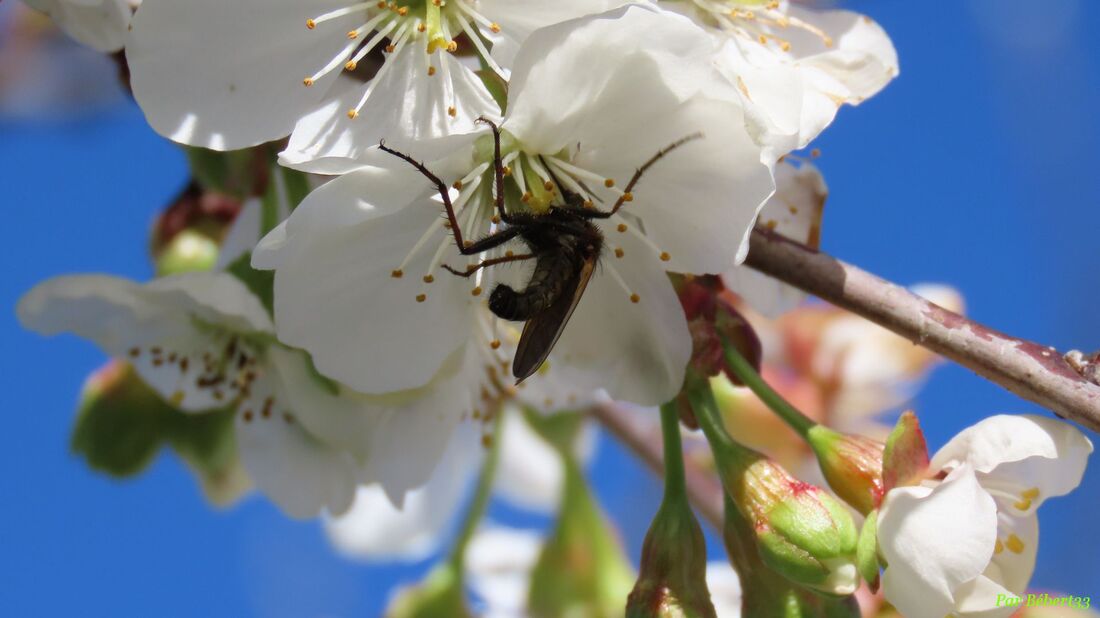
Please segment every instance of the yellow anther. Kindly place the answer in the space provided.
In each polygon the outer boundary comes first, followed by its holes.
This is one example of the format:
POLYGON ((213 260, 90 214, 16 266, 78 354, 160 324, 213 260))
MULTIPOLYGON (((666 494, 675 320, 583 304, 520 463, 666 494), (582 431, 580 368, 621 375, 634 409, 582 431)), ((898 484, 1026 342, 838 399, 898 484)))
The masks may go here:
POLYGON ((421 303, 425 301, 427 297, 426 298, 426 294, 420 294, 416 296, 416 302, 421 303))
POLYGON ((622 196, 624 202, 632 202, 634 198, 633 199, 633 194, 630 192, 625 192, 622 196))
POLYGON ((481 442, 483 447, 487 449, 491 448, 493 441, 492 434, 485 434, 481 436, 481 442))
POLYGON ((490 347, 494 350, 499 349, 501 345, 501 344, 500 340, 495 339, 490 342, 490 347))
POLYGON ((408 12, 408 8, 406 7, 400 7, 397 9, 397 13, 401 16, 406 16, 408 12))
POLYGON ((609 188, 614 187, 615 183, 614 179, 610 178, 606 178, 604 182, 605 187, 609 188))
POLYGON ((306 24, 307 29, 311 30, 315 29, 316 25, 316 24, 315 20, 311 19, 307 19, 306 24))
POLYGON ((529 192, 524 192, 521 197, 521 202, 526 204, 527 203, 532 199, 533 195, 529 192))
MULTIPOLYGON (((497 215, 493 215, 490 220, 494 224, 499 224, 501 221, 500 217, 497 215)), ((512 252, 508 252, 506 253, 510 253, 512 252)))
POLYGON ((384 49, 388 53, 393 53, 395 50, 395 46, 392 44, 387 44, 384 49))
POLYGON ((457 116, 457 110, 454 106, 450 106, 447 111, 448 115, 452 117, 452 118, 457 116))
POLYGON ((394 278, 401 278, 403 275, 403 271, 400 269, 396 269, 391 272, 391 277, 394 278))
POLYGON ((417 24, 417 31, 421 33, 425 32, 427 28, 426 24, 422 22, 417 24))
POLYGON ((785 52, 789 52, 791 49, 791 45, 788 41, 783 41, 781 44, 781 49, 785 52))
POLYGON ((551 181, 547 180, 544 184, 544 190, 548 191, 553 191, 554 189, 554 185, 551 181))
POLYGON ((427 70, 428 77, 429 76, 434 76, 436 72, 436 68, 433 66, 429 66, 427 70))
POLYGON ((347 32, 347 38, 352 40, 357 39, 359 35, 358 31, 354 30, 347 32))
POLYGON ((385 1, 383 0, 379 0, 375 6, 379 9, 385 9, 387 5, 385 1))
POLYGON ((314 82, 315 81, 311 78, 308 77, 303 79, 303 85, 307 87, 313 86, 314 82))
POLYGON ((1021 511, 1027 511, 1031 506, 1033 500, 1027 499, 1022 500, 1014 503, 1013 507, 1021 511))
POLYGON ((348 61, 344 66, 345 70, 351 72, 349 71, 354 71, 357 67, 357 63, 354 61, 348 61))
POLYGON ((452 187, 456 190, 461 190, 463 186, 463 184, 461 180, 456 180, 452 185, 452 187))
POLYGON ((614 250, 614 254, 616 258, 620 258, 624 257, 624 250, 621 248, 616 247, 614 250))
POLYGON ((760 44, 766 44, 767 42, 767 37, 764 35, 760 35, 758 39, 760 44))
POLYGON ((482 290, 481 286, 477 286, 471 290, 471 295, 477 297, 475 296, 479 296, 482 292, 482 290))
POLYGON ((511 176, 512 172, 512 168, 510 166, 504 165, 502 171, 504 176, 511 176))
POLYGON ((665 261, 666 262, 670 260, 671 258, 670 254, 667 252, 661 252, 659 257, 661 261, 665 261))
POLYGON ((586 209, 593 209, 594 207, 594 202, 591 200, 585 200, 582 205, 586 209))
POLYGON ((636 304, 640 302, 640 297, 637 293, 632 293, 630 297, 631 302, 636 304))
POLYGON ((467 248, 471 246, 472 245, 472 241, 468 240, 464 240, 463 242, 463 246, 467 248))
POLYGON ((617 227, 617 231, 621 233, 625 233, 627 231, 628 227, 625 223, 619 223, 617 227))
POLYGON ((514 252, 511 250, 507 250, 505 253, 505 257, 512 257, 514 256, 514 252))
POLYGON ((1020 494, 1022 498, 1032 500, 1040 496, 1040 491, 1038 487, 1034 487, 1024 491, 1020 494))
POLYGON ((432 283, 434 280, 434 276, 430 274, 423 276, 422 280, 426 283, 432 283))
POLYGON ((181 405, 185 398, 185 393, 181 390, 176 390, 172 395, 170 399, 171 404, 175 406, 181 405))
POLYGON ((1018 554, 1022 553, 1026 547, 1024 543, 1016 534, 1012 534, 1005 540, 1005 547, 1013 553, 1018 554))
POLYGON ((452 53, 458 50, 458 45, 456 41, 452 40, 448 42, 447 47, 447 51, 452 53))
POLYGON ((997 538, 995 545, 994 552, 996 556, 1004 552, 1004 546, 1001 540, 997 538))
POLYGON ((495 22, 493 22, 489 24, 489 29, 494 33, 499 33, 501 29, 499 25, 495 22))

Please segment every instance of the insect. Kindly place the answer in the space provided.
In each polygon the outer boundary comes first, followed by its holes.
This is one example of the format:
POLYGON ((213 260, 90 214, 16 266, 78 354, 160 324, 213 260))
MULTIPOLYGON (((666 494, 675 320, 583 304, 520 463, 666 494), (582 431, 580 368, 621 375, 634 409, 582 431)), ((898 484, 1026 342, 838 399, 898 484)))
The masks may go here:
POLYGON ((490 294, 488 306, 494 314, 505 320, 525 322, 513 361, 512 372, 518 383, 535 373, 545 361, 567 325, 596 269, 604 244, 602 232, 591 220, 609 218, 619 211, 646 170, 658 160, 679 146, 703 135, 691 134, 663 148, 637 169, 621 195, 608 212, 596 209, 580 195, 567 189, 542 160, 561 197, 562 204, 550 206, 546 213, 510 212, 505 208, 504 169, 501 153, 501 132, 497 125, 485 118, 478 119, 492 128, 494 140, 495 210, 504 227, 478 240, 471 242, 464 240, 446 185, 420 162, 407 155, 380 144, 380 149, 411 164, 435 185, 443 202, 450 229, 461 255, 477 255, 518 238, 527 245, 529 252, 486 259, 461 271, 443 264, 449 272, 462 277, 470 277, 483 268, 511 262, 535 260, 535 267, 525 288, 517 290, 503 283, 497 285, 490 294))

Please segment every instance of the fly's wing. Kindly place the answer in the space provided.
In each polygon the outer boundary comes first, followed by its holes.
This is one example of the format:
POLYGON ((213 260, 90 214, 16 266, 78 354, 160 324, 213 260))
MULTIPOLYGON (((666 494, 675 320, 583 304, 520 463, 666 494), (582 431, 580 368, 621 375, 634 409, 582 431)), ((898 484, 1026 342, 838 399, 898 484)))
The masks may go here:
POLYGON ((576 276, 572 278, 557 300, 547 309, 527 320, 522 332, 513 363, 513 375, 517 380, 517 384, 536 372, 546 359, 559 338, 580 300, 594 272, 598 256, 593 256, 585 261, 576 276))

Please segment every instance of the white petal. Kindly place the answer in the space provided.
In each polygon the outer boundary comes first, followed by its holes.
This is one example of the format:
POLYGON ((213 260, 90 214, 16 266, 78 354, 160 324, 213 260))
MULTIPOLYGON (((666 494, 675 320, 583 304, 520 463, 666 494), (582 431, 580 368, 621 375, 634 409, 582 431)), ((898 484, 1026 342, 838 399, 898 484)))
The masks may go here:
POLYGON ((930 465, 935 469, 949 468, 966 462, 982 474, 983 483, 988 482, 999 486, 1009 484, 1024 489, 1039 488, 1039 495, 1032 499, 1032 508, 1036 508, 1043 499, 1068 493, 1080 483, 1093 445, 1079 430, 1065 422, 1033 415, 998 415, 987 418, 957 435, 935 454, 930 465))
POLYGON ((708 562, 706 568, 706 581, 717 618, 741 618, 742 590, 739 575, 727 562, 708 562))
POLYGON ((974 579, 984 571, 993 554, 997 525, 996 505, 991 497, 979 485, 973 470, 964 466, 953 472, 938 487, 903 487, 889 492, 880 510, 878 521, 879 548, 889 565, 884 574, 883 585, 887 599, 909 618, 933 617, 941 618, 953 608, 955 591, 963 584, 974 579))
POLYGON ((126 0, 94 0, 86 2, 71 0, 27 0, 27 5, 50 16, 62 30, 79 42, 101 52, 112 53, 120 50, 124 44, 133 11, 126 0))
MULTIPOLYGON (((449 53, 442 51, 428 56, 420 43, 414 41, 407 44, 393 56, 388 57, 381 78, 369 84, 342 79, 337 85, 339 94, 304 116, 295 127, 287 149, 281 155, 281 160, 290 166, 320 173, 333 173, 340 168, 340 162, 363 161, 369 149, 384 139, 390 147, 405 151, 416 143, 474 131, 478 128, 474 122, 479 116, 498 117, 500 109, 477 75, 449 53), (356 119, 348 119, 347 112, 359 105, 367 87, 374 87, 356 119), (428 76, 429 63, 435 67, 434 75, 428 76), (453 116, 448 112, 452 106, 455 112, 453 116)), ((424 145, 419 145, 418 158, 423 155, 424 145)))
POLYGON ((578 388, 593 390, 603 387, 612 398, 642 405, 658 405, 672 399, 681 387, 692 344, 683 310, 659 260, 648 247, 630 235, 609 231, 605 236, 616 234, 615 245, 606 247, 602 265, 594 276, 555 349, 556 359, 577 369, 578 388), (624 289, 608 271, 613 268, 620 273, 628 289, 624 289), (624 248, 624 258, 614 257, 613 246, 624 248), (639 303, 631 303, 631 293, 639 295, 639 303))
POLYGON ((1005 604, 1004 599, 1017 595, 1004 587, 984 576, 980 576, 962 585, 956 592, 956 608, 952 615, 958 616, 962 618, 1002 618, 1012 615, 1018 608, 1005 604), (1002 600, 998 606, 998 598, 1002 600))
POLYGON ((530 427, 516 409, 505 414, 501 447, 501 464, 497 472, 494 486, 497 493, 512 504, 530 510, 549 514, 555 511, 560 501, 563 475, 563 462, 557 452, 530 427))
MULTIPOLYGON (((819 171, 811 164, 805 163, 797 167, 787 161, 777 165, 775 171, 776 191, 760 212, 759 221, 776 232, 799 242, 815 248, 819 245, 822 216, 828 189, 819 171)), ((744 267, 736 267, 723 274, 723 281, 727 287, 743 298, 752 308, 768 317, 775 317, 795 307, 806 298, 806 294, 800 290, 754 270, 744 267)))
POLYGON ((313 192, 290 217, 279 249, 265 248, 260 264, 278 264, 275 280, 275 314, 280 340, 310 352, 319 371, 365 393, 381 393, 418 387, 428 382, 439 370, 445 360, 467 340, 472 308, 478 299, 470 293, 474 283, 437 269, 434 284, 421 282, 438 247, 445 247, 444 261, 459 266, 467 261, 457 255, 448 231, 442 226, 441 209, 431 197, 435 193, 415 170, 365 168, 336 179, 313 192), (401 278, 391 276, 424 233, 434 228, 429 240, 404 267, 401 278), (425 302, 416 302, 419 294, 425 294, 425 302))
POLYGON ((233 338, 232 334, 270 330, 270 323, 262 306, 242 284, 226 274, 194 273, 163 278, 143 286, 120 278, 98 275, 56 277, 38 285, 21 299, 16 312, 25 327, 47 335, 70 332, 93 341, 108 354, 125 359, 132 364, 149 386, 184 410, 199 411, 227 405, 233 397, 233 379, 222 371, 204 369, 205 359, 221 359, 235 369, 238 351, 255 354, 233 338))
POLYGON ((226 234, 219 249, 215 270, 223 270, 241 256, 253 250, 260 239, 262 206, 261 200, 257 198, 252 198, 245 201, 226 234))
POLYGON ((492 57, 504 68, 510 68, 520 46, 532 32, 538 29, 588 14, 600 13, 624 4, 623 0, 558 0, 554 2, 547 2, 543 0, 478 0, 478 11, 500 25, 501 31, 491 50, 492 57))
POLYGON ((456 517, 461 503, 477 471, 481 450, 475 438, 466 430, 456 435, 426 484, 408 493, 401 504, 396 507, 382 488, 374 484, 359 489, 351 510, 342 517, 326 519, 325 528, 331 542, 345 555, 366 560, 383 560, 396 558, 408 560, 420 560, 437 550, 450 522, 456 517))
POLYGON ((473 589, 487 604, 485 616, 504 618, 525 615, 531 572, 537 561, 543 545, 542 536, 534 531, 516 529, 493 526, 479 530, 472 538, 466 554, 465 567, 470 576, 473 589))
POLYGON ((242 462, 257 487, 291 517, 300 519, 313 517, 324 511, 334 514, 344 513, 350 506, 355 493, 356 466, 350 455, 323 443, 307 432, 296 417, 295 410, 287 407, 290 403, 273 376, 263 376, 252 384, 252 396, 239 404, 235 425, 242 462))
POLYGON ((188 0, 147 0, 136 13, 127 52, 134 95, 154 129, 175 141, 222 151, 247 147, 287 135, 301 115, 319 103, 339 71, 333 71, 308 88, 301 81, 323 67, 349 43, 343 34, 359 25, 360 17, 353 14, 325 23, 323 28, 308 30, 306 20, 348 4, 345 0, 188 0))

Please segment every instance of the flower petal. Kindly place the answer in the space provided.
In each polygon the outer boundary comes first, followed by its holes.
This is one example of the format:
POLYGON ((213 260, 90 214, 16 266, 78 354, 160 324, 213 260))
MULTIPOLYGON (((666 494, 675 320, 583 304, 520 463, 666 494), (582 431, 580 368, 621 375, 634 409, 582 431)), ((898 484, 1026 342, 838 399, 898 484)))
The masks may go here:
POLYGON ((742 605, 742 589, 739 574, 726 562, 708 562, 706 566, 706 583, 711 596, 717 618, 740 618, 742 605))
POLYGON ((508 68, 512 66, 519 47, 535 30, 588 14, 600 13, 624 4, 624 0, 557 0, 553 3, 542 0, 479 0, 478 5, 479 11, 499 24, 501 31, 491 50, 492 57, 503 67, 508 68))
POLYGON ((555 349, 555 358, 576 370, 577 387, 583 391, 604 388, 612 398, 642 405, 659 405, 673 398, 681 387, 692 344, 682 307, 663 269, 663 264, 646 245, 631 235, 608 231, 605 235, 617 234, 616 245, 606 247, 599 267, 555 349), (614 257, 614 246, 623 249, 623 259, 614 257), (617 281, 611 269, 620 274, 626 289, 617 281), (637 294, 638 302, 632 302, 630 294, 637 294))
MULTIPOLYGON (((759 223, 786 237, 815 248, 819 246, 822 217, 828 190, 821 173, 811 164, 805 163, 798 167, 788 162, 781 162, 775 169, 776 192, 764 206, 759 215, 759 223)), ((740 296, 755 310, 768 317, 775 317, 795 307, 806 298, 806 294, 800 290, 754 270, 744 267, 735 267, 722 274, 724 285, 740 296)))
POLYGON ((468 425, 465 430, 456 433, 426 484, 409 492, 397 506, 380 486, 374 484, 358 489, 352 508, 343 516, 325 519, 325 529, 331 542, 345 555, 366 560, 385 560, 390 559, 421 560, 437 550, 473 480, 482 451, 468 425))
POLYGON ((543 546, 543 538, 538 532, 490 525, 478 531, 471 540, 466 552, 465 567, 471 578, 471 586, 487 605, 484 615, 489 617, 526 616, 531 572, 536 564, 543 546))
POLYGON ((964 618, 1003 618, 1011 615, 1019 608, 1008 605, 1003 601, 1007 597, 1016 597, 1014 593, 985 576, 979 576, 973 580, 965 583, 956 591, 956 608, 952 615, 964 618))
POLYGON ((1025 490, 1033 488, 1038 489, 1037 495, 1025 497, 1031 502, 1030 508, 1034 509, 1046 498, 1063 495, 1071 491, 1080 483, 1092 448, 1091 441, 1070 424, 1053 419, 1032 415, 997 415, 986 419, 958 434, 934 455, 931 462, 932 469, 947 469, 966 463, 980 473, 983 484, 1007 485, 1025 490))
POLYGON ((878 517, 879 548, 888 565, 883 577, 883 587, 888 600, 903 614, 912 618, 927 616, 941 618, 953 609, 955 592, 961 585, 974 579, 984 571, 993 554, 997 524, 997 514, 995 502, 980 486, 973 470, 964 466, 952 472, 938 487, 898 487, 887 494, 878 517))
POLYGON ((220 150, 241 149, 287 135, 300 116, 321 101, 339 70, 317 79, 312 87, 303 87, 302 80, 320 70, 349 43, 343 34, 359 25, 355 13, 327 22, 323 31, 307 29, 305 20, 347 5, 346 0, 187 0, 147 0, 135 14, 127 50, 133 91, 150 124, 158 133, 182 143, 220 150))
POLYGON ((314 191, 292 215, 281 233, 281 248, 264 243, 259 264, 278 264, 275 279, 275 315, 280 340, 310 352, 319 371, 363 393, 382 393, 424 386, 439 370, 445 360, 465 342, 476 297, 470 293, 474 282, 444 273, 429 284, 422 281, 438 248, 444 249, 443 261, 461 265, 448 231, 441 224, 441 208, 430 197, 436 193, 414 169, 364 168, 345 175, 314 191), (429 240, 402 266, 404 260, 426 232, 429 240))
POLYGON ((1022 517, 1011 516, 1002 511, 999 517, 998 541, 991 564, 984 575, 1016 594, 1021 595, 1027 590, 1035 566, 1039 542, 1039 526, 1037 517, 1033 514, 1022 517))
POLYGON ((341 514, 349 508, 355 493, 356 467, 350 455, 324 444, 308 432, 297 419, 294 410, 286 407, 290 403, 273 376, 264 376, 253 382, 251 396, 239 405, 235 425, 242 462, 258 488, 281 508, 289 517, 301 519, 313 517, 325 510, 332 514, 341 514))
POLYGON ((207 370, 203 366, 232 355, 226 362, 237 363, 236 353, 255 354, 234 338, 234 333, 270 331, 270 322, 263 308, 247 288, 228 274, 192 273, 163 278, 143 286, 121 278, 99 275, 70 276, 58 277, 39 284, 21 299, 17 309, 18 316, 25 327, 45 335, 70 332, 93 341, 107 353, 130 362, 149 386, 183 410, 200 411, 225 406, 233 397, 233 390, 239 388, 230 378, 215 369, 207 370))
POLYGON ((340 80, 336 86, 338 93, 297 122, 286 150, 279 157, 283 163, 295 168, 320 173, 343 173, 351 162, 369 163, 370 149, 384 139, 389 146, 402 150, 414 148, 417 157, 436 158, 426 154, 427 147, 423 142, 472 132, 479 128, 474 122, 479 116, 498 117, 501 110, 477 75, 448 52, 442 51, 429 56, 420 45, 414 42, 406 45, 386 61, 386 65, 379 77, 366 85, 349 79, 340 80), (371 92, 362 107, 364 113, 353 119, 346 112, 359 106, 368 87, 371 92), (433 76, 428 75, 429 63, 436 69, 433 76))

